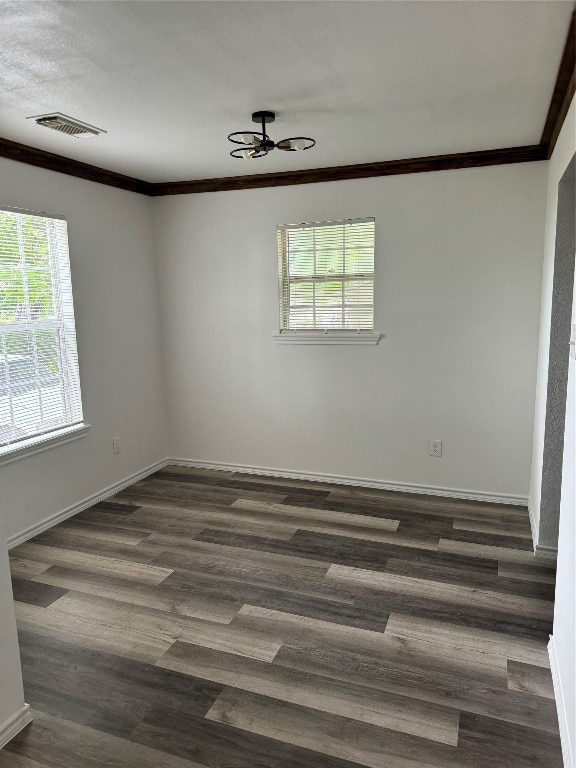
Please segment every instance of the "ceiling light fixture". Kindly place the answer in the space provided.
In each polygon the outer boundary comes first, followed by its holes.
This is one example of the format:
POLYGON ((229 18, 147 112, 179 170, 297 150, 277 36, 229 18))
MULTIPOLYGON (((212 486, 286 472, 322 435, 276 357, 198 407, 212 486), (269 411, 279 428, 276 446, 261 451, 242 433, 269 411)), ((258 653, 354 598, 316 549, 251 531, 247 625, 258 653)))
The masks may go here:
POLYGON ((266 111, 257 111, 252 114, 252 122, 261 123, 261 131, 241 131, 228 134, 228 141, 242 146, 231 151, 230 155, 235 158, 244 159, 254 159, 265 156, 274 149, 285 151, 300 151, 312 148, 317 143, 309 137, 293 137, 274 142, 268 135, 266 131, 266 124, 274 122, 276 117, 274 112, 266 111))

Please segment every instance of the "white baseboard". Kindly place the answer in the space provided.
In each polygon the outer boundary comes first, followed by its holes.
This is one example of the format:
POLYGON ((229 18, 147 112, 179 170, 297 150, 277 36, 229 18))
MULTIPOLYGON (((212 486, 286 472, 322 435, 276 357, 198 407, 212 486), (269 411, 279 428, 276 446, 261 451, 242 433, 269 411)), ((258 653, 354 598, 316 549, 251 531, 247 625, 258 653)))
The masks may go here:
POLYGON ((0 749, 3 747, 23 729, 27 725, 33 720, 32 715, 28 704, 24 704, 24 706, 13 716, 3 724, 0 727, 0 749))
POLYGON ((528 507, 532 536, 534 553, 542 558, 548 559, 552 561, 556 561, 558 552, 556 547, 552 547, 538 543, 539 533, 539 528, 531 497, 528 500, 528 507))
POLYGON ((548 650, 556 704, 558 716, 562 751, 564 764, 565 768, 576 768, 576 762, 575 758, 576 744, 571 744, 570 727, 561 681, 560 672, 555 648, 554 637, 550 635, 550 640, 548 646, 548 650))
POLYGON ((103 500, 118 493, 127 487, 166 466, 167 460, 162 460, 134 474, 80 501, 61 511, 56 513, 33 525, 23 531, 8 538, 7 544, 10 549, 36 536, 52 527, 103 500))
POLYGON ((528 501, 527 497, 435 486, 428 486, 417 484, 408 484, 391 481, 300 471, 288 471, 267 467, 233 464, 225 464, 217 462, 192 460, 174 457, 168 459, 166 463, 194 468, 209 469, 267 475, 275 477, 309 481, 325 482, 394 491, 446 497, 501 504, 526 506, 528 501))
MULTIPOLYGON (((7 542, 10 549, 36 536, 57 524, 102 501, 138 481, 170 464, 199 468, 267 475, 299 480, 323 482, 402 492, 445 497, 483 502, 525 506, 528 501, 527 497, 523 497, 444 487, 402 483, 339 475, 324 474, 302 471, 288 471, 267 467, 192 460, 180 458, 168 458, 160 461, 90 496, 10 537, 7 542)), ((548 556, 545 551, 542 556, 548 556)))

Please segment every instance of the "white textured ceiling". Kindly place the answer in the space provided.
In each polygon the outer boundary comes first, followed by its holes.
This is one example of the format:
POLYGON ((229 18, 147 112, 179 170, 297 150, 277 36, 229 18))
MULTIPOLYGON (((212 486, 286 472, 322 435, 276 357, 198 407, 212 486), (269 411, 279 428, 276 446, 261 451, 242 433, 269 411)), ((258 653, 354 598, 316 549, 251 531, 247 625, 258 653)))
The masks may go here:
POLYGON ((529 0, 465 2, 329 0, 292 2, 212 1, 7 2, 0 0, 0 136, 150 181, 182 180, 357 163, 539 143, 573 7, 571 2, 529 0), (249 115, 256 109, 276 110, 278 117, 270 132, 273 138, 307 134, 317 139, 317 147, 305 153, 276 153, 254 162, 229 158, 228 132, 253 128, 249 115), (81 141, 40 127, 24 118, 56 110, 107 130, 106 136, 81 141))

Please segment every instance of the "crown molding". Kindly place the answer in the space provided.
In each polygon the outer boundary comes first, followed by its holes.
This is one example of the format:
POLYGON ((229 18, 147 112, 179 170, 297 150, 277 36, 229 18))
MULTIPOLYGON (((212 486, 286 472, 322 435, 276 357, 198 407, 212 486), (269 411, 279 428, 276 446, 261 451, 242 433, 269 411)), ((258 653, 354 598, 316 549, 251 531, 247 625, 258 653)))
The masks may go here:
POLYGON ((558 137, 566 116, 576 89, 576 9, 572 15, 553 93, 540 143, 546 149, 546 159, 550 159, 554 150, 558 137))
POLYGON ((108 170, 56 154, 15 142, 4 138, 0 138, 0 156, 8 159, 46 169, 134 192, 147 195, 151 194, 150 189, 152 185, 148 182, 108 170))
POLYGON ((576 10, 572 15, 557 77, 540 143, 528 146, 505 148, 386 161, 283 172, 156 183, 148 182, 12 141, 0 137, 0 156, 20 162, 153 197, 160 196, 260 188, 314 183, 468 168, 537 161, 550 159, 576 89, 576 33, 575 28, 576 10))
POLYGON ((395 175, 408 174, 536 161, 545 159, 545 154, 540 144, 523 147, 507 148, 378 162, 283 172, 153 184, 150 195, 157 196, 225 191, 326 182, 395 175))

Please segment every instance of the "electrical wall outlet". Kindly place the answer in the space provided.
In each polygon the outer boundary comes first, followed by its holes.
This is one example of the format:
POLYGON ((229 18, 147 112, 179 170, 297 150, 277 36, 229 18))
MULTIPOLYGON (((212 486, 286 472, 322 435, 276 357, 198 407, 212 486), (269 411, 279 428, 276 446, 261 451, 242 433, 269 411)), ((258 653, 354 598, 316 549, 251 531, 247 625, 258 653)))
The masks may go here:
POLYGON ((112 441, 113 453, 115 454, 119 454, 122 450, 120 437, 113 437, 112 441))
POLYGON ((429 455, 435 457, 442 457, 442 440, 438 440, 430 439, 429 442, 429 455))

